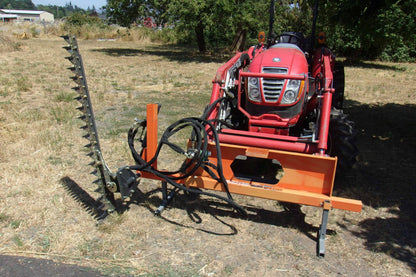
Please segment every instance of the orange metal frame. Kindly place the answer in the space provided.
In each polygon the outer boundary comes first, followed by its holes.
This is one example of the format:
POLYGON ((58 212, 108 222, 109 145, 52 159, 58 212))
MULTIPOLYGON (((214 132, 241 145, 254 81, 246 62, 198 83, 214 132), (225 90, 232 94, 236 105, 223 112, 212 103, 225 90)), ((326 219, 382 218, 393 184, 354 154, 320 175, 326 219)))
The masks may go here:
MULTIPOLYGON (((235 145, 220 143, 223 168, 223 172, 228 184, 228 188, 231 193, 252 196, 256 197, 319 207, 328 210, 332 208, 358 212, 360 212, 362 207, 362 202, 358 200, 336 197, 331 194, 333 190, 337 158, 307 154, 245 146, 235 145), (238 155, 256 158, 270 159, 274 159, 280 162, 284 172, 283 178, 275 185, 243 180, 236 177, 231 169, 231 164, 238 155)), ((147 146, 143 154, 146 161, 150 161, 154 156, 156 152, 158 142, 157 135, 157 130, 158 104, 148 104, 147 109, 147 146)), ((189 187, 220 191, 225 191, 224 185, 211 177, 201 169, 196 171, 194 175, 182 181, 183 184, 189 187)), ((213 154, 208 158, 211 163, 216 164, 216 152, 214 143, 209 142, 209 151, 213 154)), ((141 172, 143 178, 155 179, 159 180, 159 178, 151 174, 145 172, 141 172)), ((157 167, 156 161, 153 167, 157 167)))

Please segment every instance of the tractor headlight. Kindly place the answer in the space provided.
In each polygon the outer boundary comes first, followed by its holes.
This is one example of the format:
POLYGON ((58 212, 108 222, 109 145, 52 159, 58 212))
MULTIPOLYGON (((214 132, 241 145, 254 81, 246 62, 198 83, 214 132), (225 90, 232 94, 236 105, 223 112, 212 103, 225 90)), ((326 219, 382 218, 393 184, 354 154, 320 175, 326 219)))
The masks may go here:
POLYGON ((301 80, 297 80, 289 79, 291 80, 287 80, 286 88, 281 101, 281 104, 291 104, 297 101, 300 93, 301 93, 302 82, 301 80))
POLYGON ((259 78, 252 77, 248 77, 248 98, 252 101, 257 102, 261 102, 261 94, 259 84, 259 78))
POLYGON ((286 90, 284 94, 282 99, 282 103, 286 104, 290 104, 296 101, 297 97, 297 93, 295 91, 291 90, 286 90))

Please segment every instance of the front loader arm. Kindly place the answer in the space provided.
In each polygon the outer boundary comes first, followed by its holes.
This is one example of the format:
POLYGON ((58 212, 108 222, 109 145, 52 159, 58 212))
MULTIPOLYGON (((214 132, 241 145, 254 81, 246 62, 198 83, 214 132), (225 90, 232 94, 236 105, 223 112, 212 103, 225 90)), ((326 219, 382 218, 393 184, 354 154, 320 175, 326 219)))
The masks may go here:
POLYGON ((322 50, 321 63, 322 71, 321 90, 322 94, 321 111, 319 135, 319 140, 318 147, 320 155, 324 155, 327 149, 329 129, 330 117, 331 115, 332 97, 334 90, 332 86, 333 84, 333 75, 331 67, 331 62, 332 56, 324 53, 326 52, 322 50))
POLYGON ((217 118, 219 108, 220 104, 218 102, 220 98, 224 97, 230 88, 238 85, 238 76, 240 69, 249 63, 250 59, 249 54, 242 52, 237 52, 235 56, 217 70, 215 77, 213 81, 213 87, 211 95, 210 105, 215 105, 211 111, 208 111, 208 120, 212 120, 217 118))

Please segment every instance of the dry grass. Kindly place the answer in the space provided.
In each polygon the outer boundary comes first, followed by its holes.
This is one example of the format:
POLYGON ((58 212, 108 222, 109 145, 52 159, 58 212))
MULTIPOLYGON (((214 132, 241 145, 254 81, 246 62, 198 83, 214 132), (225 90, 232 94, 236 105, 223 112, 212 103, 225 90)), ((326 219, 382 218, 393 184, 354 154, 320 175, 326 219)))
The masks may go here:
MULTIPOLYGON (((249 218, 243 219, 217 201, 205 198, 199 203, 186 206, 182 195, 178 195, 162 218, 154 217, 152 212, 160 202, 159 184, 144 179, 124 214, 113 216, 99 226, 83 207, 68 194, 59 180, 68 176, 91 196, 96 197, 88 167, 89 159, 81 148, 86 142, 82 139, 75 101, 69 100, 74 96, 65 58, 64 41, 58 38, 44 36, 25 41, 22 50, 0 53, 1 72, 0 79, 0 183, 3 195, 0 201, 0 253, 41 257, 98 268, 108 274, 191 276, 317 276, 327 275, 390 276, 409 276, 415 274, 415 194, 412 187, 416 176, 414 172, 416 105, 414 88, 416 84, 416 64, 365 63, 346 67, 347 110, 355 121, 360 132, 361 159, 356 168, 338 184, 337 195, 362 199, 365 205, 362 214, 334 210, 330 214, 326 259, 315 258, 315 238, 322 211, 311 207, 301 207, 303 213, 287 212, 273 201, 237 196, 237 201, 248 208, 249 218)), ((158 102, 162 104, 160 130, 180 118, 200 115, 210 98, 211 80, 222 61, 195 55, 187 49, 164 46, 148 42, 102 41, 79 41, 99 130, 104 155, 112 170, 132 162, 126 143, 126 131, 135 117, 144 118, 145 103, 158 102)))
POLYGON ((0 32, 0 52, 7 52, 16 51, 20 49, 22 44, 19 42, 13 37, 8 34, 4 34, 3 32, 0 32))
POLYGON ((134 27, 128 28, 115 25, 96 24, 72 25, 63 21, 56 21, 52 24, 47 23, 25 22, 19 22, 15 24, 4 23, 0 22, 0 52, 7 52, 20 49, 22 45, 24 45, 26 40, 34 38, 53 38, 57 36, 67 35, 69 33, 75 35, 80 39, 91 40, 113 40, 137 42, 141 43, 148 42, 174 43, 176 41, 175 36, 175 29, 154 30, 143 27, 134 27))

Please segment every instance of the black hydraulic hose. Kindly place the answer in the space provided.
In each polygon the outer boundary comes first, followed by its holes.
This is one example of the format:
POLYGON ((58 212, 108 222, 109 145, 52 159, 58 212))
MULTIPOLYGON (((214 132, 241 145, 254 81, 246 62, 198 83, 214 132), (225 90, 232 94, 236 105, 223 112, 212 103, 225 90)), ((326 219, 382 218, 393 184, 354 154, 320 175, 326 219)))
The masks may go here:
MULTIPOLYGON (((207 151, 208 139, 204 126, 200 123, 198 118, 186 118, 178 121, 168 127, 162 136, 157 148, 155 156, 147 163, 137 152, 134 147, 134 139, 138 129, 136 128, 130 128, 128 135, 128 143, 134 159, 137 164, 134 167, 135 170, 143 170, 150 167, 157 159, 163 145, 167 145, 177 152, 183 154, 186 152, 176 145, 173 144, 168 141, 169 137, 186 127, 190 126, 194 127, 193 131, 196 136, 196 149, 201 151, 196 152, 194 157, 190 158, 186 165, 188 169, 193 163, 192 169, 180 177, 170 177, 171 179, 176 180, 186 178, 190 176, 201 166, 203 159, 198 157, 203 156, 207 151), (201 131, 203 131, 203 136, 201 135, 201 131)), ((180 173, 180 169, 176 171, 164 171, 164 175, 172 175, 180 173)))
POLYGON ((212 112, 213 109, 218 103, 223 101, 227 99, 226 97, 222 97, 220 98, 219 98, 213 102, 213 103, 206 107, 206 108, 202 116, 201 115, 201 119, 207 119, 208 115, 212 112))
MULTIPOLYGON (((227 181, 224 177, 221 156, 221 151, 217 132, 213 123, 219 120, 206 120, 209 114, 218 103, 227 99, 223 97, 218 99, 209 106, 207 108, 201 118, 184 118, 174 123, 168 127, 162 136, 157 148, 155 155, 150 161, 146 162, 136 150, 134 146, 134 140, 140 127, 145 128, 145 126, 133 127, 128 131, 128 144, 136 164, 128 167, 132 170, 144 171, 152 174, 164 180, 176 188, 181 189, 188 192, 205 195, 218 198, 226 202, 235 208, 241 214, 246 215, 245 210, 239 205, 233 201, 231 194, 229 190, 227 181), (179 170, 173 171, 159 171, 151 166, 157 159, 163 145, 166 145, 178 153, 185 154, 185 150, 174 144, 168 141, 170 137, 186 127, 192 127, 192 140, 195 144, 193 156, 188 158, 188 160, 179 170), (228 198, 212 193, 207 192, 192 188, 189 188, 174 181, 190 177, 200 167, 207 171, 210 176, 223 184, 228 198), (212 133, 216 148, 217 162, 217 166, 206 162, 208 142, 208 130, 212 133), (217 171, 218 177, 216 177, 212 170, 208 169, 208 166, 217 171), (180 173, 180 176, 171 176, 180 173)), ((140 133, 142 137, 144 132, 140 133)))
MULTIPOLYGON (((187 187, 176 182, 169 177, 165 175, 161 172, 153 169, 144 169, 144 171, 146 171, 158 177, 163 179, 168 183, 175 187, 176 188, 192 193, 204 195, 217 198, 218 199, 222 200, 234 207, 238 212, 245 216, 247 215, 247 214, 243 207, 238 204, 231 199, 224 197, 214 193, 212 193, 189 187, 187 187)), ((130 169, 136 170, 133 165, 130 169)))

